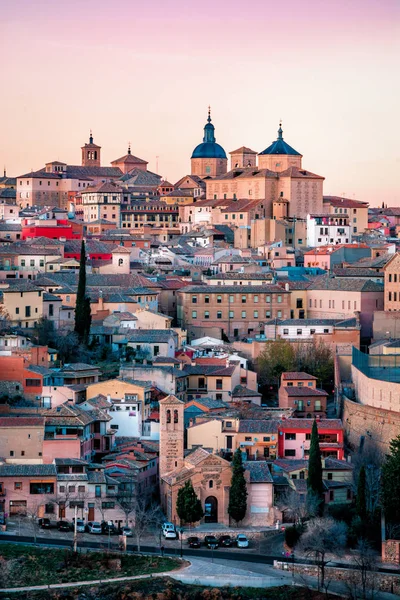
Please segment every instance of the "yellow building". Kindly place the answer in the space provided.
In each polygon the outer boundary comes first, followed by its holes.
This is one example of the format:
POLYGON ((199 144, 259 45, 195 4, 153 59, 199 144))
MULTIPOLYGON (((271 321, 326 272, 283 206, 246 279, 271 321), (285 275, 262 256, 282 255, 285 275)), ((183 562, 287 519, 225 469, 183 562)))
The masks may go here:
POLYGON ((23 282, 17 281, 16 283, 4 289, 0 290, 3 295, 3 304, 4 312, 13 325, 24 328, 32 328, 36 326, 39 321, 43 316, 43 290, 27 282, 23 282))
POLYGON ((368 227, 368 208, 369 204, 366 202, 358 201, 350 199, 333 196, 324 196, 323 200, 324 208, 324 212, 327 208, 330 214, 342 214, 348 217, 351 228, 352 235, 362 234, 368 227))

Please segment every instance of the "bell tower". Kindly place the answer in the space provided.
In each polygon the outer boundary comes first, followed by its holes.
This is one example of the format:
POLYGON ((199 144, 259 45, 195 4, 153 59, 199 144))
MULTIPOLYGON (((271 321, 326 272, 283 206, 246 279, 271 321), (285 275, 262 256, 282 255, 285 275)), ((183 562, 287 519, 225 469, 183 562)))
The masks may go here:
POLYGON ((85 143, 83 147, 81 147, 82 153, 82 166, 87 167, 101 167, 101 147, 95 144, 94 145, 93 137, 91 129, 90 131, 89 144, 85 143))
POLYGON ((183 466, 184 450, 184 403, 172 394, 159 401, 160 421, 159 470, 160 479, 167 473, 183 466))

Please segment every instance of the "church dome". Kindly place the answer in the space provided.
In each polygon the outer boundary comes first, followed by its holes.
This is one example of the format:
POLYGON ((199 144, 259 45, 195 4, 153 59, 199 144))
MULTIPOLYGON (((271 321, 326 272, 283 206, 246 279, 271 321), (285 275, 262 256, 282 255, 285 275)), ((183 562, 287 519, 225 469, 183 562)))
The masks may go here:
POLYGON ((207 123, 204 128, 204 133, 203 142, 196 147, 193 152, 191 158, 212 158, 227 159, 225 151, 220 145, 216 143, 216 140, 214 132, 215 130, 214 126, 211 121, 210 111, 209 109, 207 123))
POLYGON ((301 156, 301 154, 294 149, 288 144, 284 141, 283 136, 283 131, 280 123, 278 133, 278 137, 276 141, 275 141, 268 147, 263 151, 258 154, 263 155, 284 155, 301 156))

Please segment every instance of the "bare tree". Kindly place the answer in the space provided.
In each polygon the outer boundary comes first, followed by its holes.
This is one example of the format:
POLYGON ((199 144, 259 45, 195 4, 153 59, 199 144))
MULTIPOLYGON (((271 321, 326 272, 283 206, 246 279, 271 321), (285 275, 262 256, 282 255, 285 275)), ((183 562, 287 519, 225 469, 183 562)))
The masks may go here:
POLYGON ((140 553, 141 545, 141 540, 146 533, 150 533, 155 530, 160 530, 164 518, 160 506, 157 504, 153 503, 149 505, 145 499, 139 498, 136 503, 135 510, 135 516, 133 530, 136 539, 137 549, 140 553))
POLYGON ((373 600, 376 596, 377 581, 376 572, 376 564, 377 558, 376 554, 372 549, 368 541, 364 539, 360 539, 357 546, 356 552, 352 561, 355 569, 349 572, 350 576, 347 585, 349 592, 350 600, 356 600, 360 598, 363 600, 373 600))
POLYGON ((299 549, 307 555, 313 557, 318 569, 318 590, 325 589, 326 567, 331 560, 330 555, 337 555, 339 551, 343 549, 346 543, 347 537, 347 526, 342 522, 336 521, 330 517, 325 518, 321 517, 317 517, 307 523, 307 529, 301 537, 299 549))
POLYGON ((130 516, 134 513, 136 506, 137 500, 136 483, 130 479, 125 481, 118 484, 118 490, 117 494, 115 498, 117 503, 121 509, 124 514, 125 518, 125 525, 128 526, 128 521, 130 516))
POLYGON ((32 530, 34 539, 34 545, 37 541, 38 525, 39 525, 38 520, 40 512, 41 506, 39 502, 35 502, 28 507, 25 514, 26 519, 32 530))
POLYGON ((278 508, 294 522, 303 526, 305 522, 309 519, 317 516, 320 503, 320 500, 317 495, 310 491, 305 497, 298 493, 292 489, 287 489, 281 496, 278 502, 278 508))

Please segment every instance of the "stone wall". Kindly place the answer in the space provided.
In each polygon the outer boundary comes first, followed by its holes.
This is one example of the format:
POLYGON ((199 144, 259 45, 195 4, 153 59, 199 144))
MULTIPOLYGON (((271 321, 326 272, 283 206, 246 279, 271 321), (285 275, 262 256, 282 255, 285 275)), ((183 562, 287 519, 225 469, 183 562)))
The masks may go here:
MULTIPOLYGON (((370 572, 370 576, 374 579, 375 586, 381 591, 400 595, 400 578, 396 571, 392 574, 375 572, 370 572)), ((359 576, 361 578, 360 572, 352 569, 345 569, 332 566, 332 567, 327 566, 325 570, 326 572, 326 581, 333 580, 351 584, 355 584, 355 577, 359 576)), ((282 570, 288 570, 292 571, 294 566, 295 574, 318 577, 318 568, 313 565, 305 565, 296 563, 293 565, 288 558, 288 561, 274 561, 274 568, 282 570)))
POLYGON ((359 449, 362 436, 364 437, 364 446, 371 444, 385 453, 389 453, 389 444, 391 440, 397 436, 400 430, 400 413, 392 411, 361 404, 343 397, 343 423, 347 439, 355 451, 359 449))
POLYGON ((4 394, 6 394, 11 397, 13 397, 19 395, 23 395, 23 389, 21 383, 17 381, 0 381, 0 396, 4 394))

